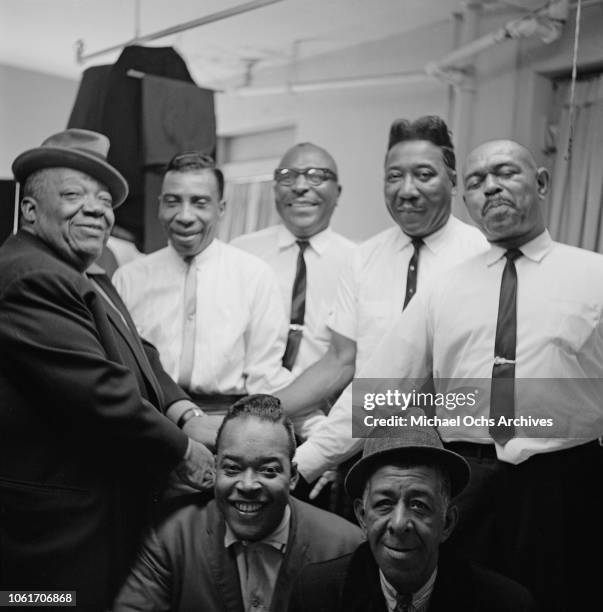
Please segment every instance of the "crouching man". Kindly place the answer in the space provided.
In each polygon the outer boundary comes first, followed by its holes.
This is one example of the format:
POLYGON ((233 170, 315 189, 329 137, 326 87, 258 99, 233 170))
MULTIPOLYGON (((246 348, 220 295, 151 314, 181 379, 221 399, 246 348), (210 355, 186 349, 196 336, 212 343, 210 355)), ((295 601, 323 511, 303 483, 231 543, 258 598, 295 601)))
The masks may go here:
POLYGON ((305 568, 293 590, 289 612, 434 612, 456 610, 476 612, 534 612, 533 600, 526 589, 506 577, 458 560, 441 550, 441 545, 449 538, 457 522, 457 509, 452 500, 469 482, 470 471, 467 462, 457 453, 444 449, 436 430, 429 426, 402 427, 398 438, 369 438, 365 444, 362 457, 352 466, 345 480, 346 491, 354 501, 355 514, 366 535, 367 542, 360 545, 353 553, 334 560, 311 565, 305 568))
POLYGON ((295 450, 295 439, 291 422, 284 416, 279 400, 271 395, 250 395, 231 406, 219 430, 216 441, 216 470, 215 499, 204 506, 191 505, 173 514, 150 535, 135 566, 116 601, 114 610, 201 610, 205 612, 282 611, 286 609, 292 584, 305 565, 334 558, 352 552, 362 540, 361 530, 345 520, 290 497, 297 479, 296 467, 292 460, 295 450))

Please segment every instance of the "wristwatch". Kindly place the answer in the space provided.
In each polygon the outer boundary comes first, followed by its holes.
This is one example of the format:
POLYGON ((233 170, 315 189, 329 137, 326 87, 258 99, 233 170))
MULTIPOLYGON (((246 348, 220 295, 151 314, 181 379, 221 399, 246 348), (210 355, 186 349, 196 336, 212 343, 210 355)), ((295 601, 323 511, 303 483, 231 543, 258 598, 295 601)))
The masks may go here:
POLYGON ((206 416, 204 412, 198 408, 192 407, 184 411, 180 417, 177 422, 177 425, 181 430, 185 424, 191 419, 195 417, 201 417, 206 416))

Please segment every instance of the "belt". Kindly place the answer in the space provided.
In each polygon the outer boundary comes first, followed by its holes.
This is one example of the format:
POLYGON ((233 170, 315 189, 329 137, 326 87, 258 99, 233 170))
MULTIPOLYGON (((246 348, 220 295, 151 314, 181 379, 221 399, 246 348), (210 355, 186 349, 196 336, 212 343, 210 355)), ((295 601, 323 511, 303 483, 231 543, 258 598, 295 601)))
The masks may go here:
POLYGON ((212 413, 221 412, 225 413, 231 405, 246 396, 246 394, 207 394, 188 392, 188 394, 193 402, 206 412, 212 413))
POLYGON ((486 443, 474 443, 461 441, 457 442, 444 442, 445 448, 466 457, 472 457, 480 459, 495 459, 497 458, 495 445, 486 443))

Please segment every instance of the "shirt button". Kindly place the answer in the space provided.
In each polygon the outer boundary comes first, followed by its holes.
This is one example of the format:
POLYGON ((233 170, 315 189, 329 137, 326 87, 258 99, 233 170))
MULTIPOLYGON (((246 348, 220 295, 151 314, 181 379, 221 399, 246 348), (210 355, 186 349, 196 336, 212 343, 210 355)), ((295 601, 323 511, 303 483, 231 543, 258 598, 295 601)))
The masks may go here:
POLYGON ((414 271, 415 270, 415 266, 413 265, 412 265, 409 267, 410 271, 414 271))

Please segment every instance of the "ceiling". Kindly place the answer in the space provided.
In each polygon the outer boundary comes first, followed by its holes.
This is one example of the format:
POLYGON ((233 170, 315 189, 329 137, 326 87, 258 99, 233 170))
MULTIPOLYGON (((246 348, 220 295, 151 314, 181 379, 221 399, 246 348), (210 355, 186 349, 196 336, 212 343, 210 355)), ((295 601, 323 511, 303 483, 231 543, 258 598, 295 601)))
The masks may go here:
MULTIPOLYGON (((410 31, 449 19, 453 12, 460 11, 466 3, 459 0, 275 0, 273 3, 147 43, 156 46, 174 46, 184 58, 198 85, 212 86, 235 79, 244 79, 250 64, 254 70, 281 65, 410 31)), ((91 65, 113 63, 120 51, 103 54, 79 65, 76 59, 75 45, 78 38, 83 41, 85 55, 130 41, 138 34, 143 36, 186 22, 208 16, 244 4, 252 4, 249 0, 106 0, 0 0, 0 63, 78 79, 83 69, 91 65)), ((546 0, 484 0, 481 4, 487 6, 534 9, 546 4, 546 0)))

